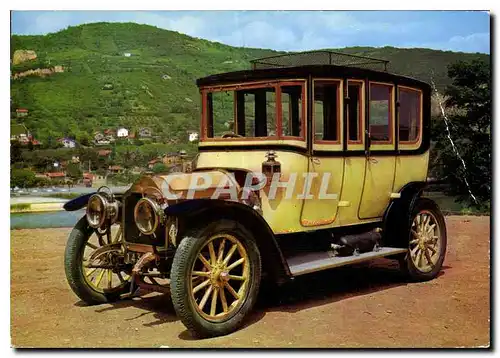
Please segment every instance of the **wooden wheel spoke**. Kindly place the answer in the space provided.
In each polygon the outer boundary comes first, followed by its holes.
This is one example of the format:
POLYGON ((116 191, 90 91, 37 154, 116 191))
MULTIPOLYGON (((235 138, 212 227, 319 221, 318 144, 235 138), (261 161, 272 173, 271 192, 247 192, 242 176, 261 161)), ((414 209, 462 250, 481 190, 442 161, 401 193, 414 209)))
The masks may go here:
POLYGON ((227 273, 228 272, 234 268, 242 264, 245 260, 245 258, 241 257, 243 258, 241 258, 226 268, 227 273))
POLYGON ((210 257, 210 261, 211 265, 215 265, 217 261, 216 258, 215 252, 213 244, 213 241, 209 242, 207 246, 208 246, 209 250, 210 257))
POLYGON ((426 248, 424 251, 425 257, 427 261, 430 266, 434 266, 434 264, 431 259, 431 257, 428 250, 426 248))
POLYGON ((200 290, 205 287, 209 284, 210 284, 210 280, 207 280, 203 282, 196 286, 193 290, 193 294, 197 293, 200 290))
POLYGON ((418 260, 417 265, 418 267, 422 267, 423 251, 424 250, 420 250, 419 254, 418 255, 418 260))
POLYGON ((243 276, 232 275, 228 275, 228 278, 233 280, 244 281, 246 278, 243 276))
POLYGON ((432 232, 436 225, 437 224, 431 224, 433 225, 429 225, 427 230, 426 233, 428 233, 432 232))
POLYGON ((111 289, 112 287, 112 270, 107 270, 108 274, 108 288, 111 289))
POLYGON ((425 227, 426 227, 427 215, 423 214, 421 216, 422 218, 421 219, 420 230, 418 231, 423 232, 425 227))
POLYGON ((97 269, 98 268, 92 268, 86 273, 86 277, 88 277, 92 275, 97 269))
POLYGON ((96 285, 96 287, 98 287, 103 278, 104 274, 106 270, 102 269, 101 270, 101 271, 97 278, 96 285))
POLYGON ((235 299, 239 299, 239 295, 227 281, 225 282, 224 283, 225 287, 227 288, 229 292, 233 295, 235 299))
POLYGON ((427 247, 431 252, 432 250, 432 255, 436 254, 436 252, 437 252, 435 248, 429 245, 427 247))
POLYGON ((211 286, 209 286, 207 290, 206 290, 204 295, 199 305, 199 309, 203 311, 203 309, 212 291, 213 287, 211 286))
POLYGON ((215 287, 212 292, 212 299, 211 304, 210 315, 215 316, 216 314, 216 310, 218 295, 219 288, 217 287, 215 287))
POLYGON ((409 242, 411 245, 416 244, 420 241, 418 239, 414 239, 409 242))
POLYGON ((416 237, 418 237, 418 236, 417 232, 412 229, 411 230, 411 234, 416 237))
POLYGON ((219 246, 218 252, 217 263, 221 263, 223 259, 224 250, 225 246, 225 242, 226 240, 227 239, 223 238, 219 246))
POLYGON ((86 246, 88 246, 95 250, 98 248, 97 246, 87 241, 86 246))
POLYGON ((122 235, 122 231, 120 227, 116 235, 114 241, 113 239, 113 243, 116 243, 120 241, 122 235))
POLYGON ((192 276, 201 277, 210 277, 210 272, 204 271, 193 271, 192 274, 192 276))
POLYGON ((410 251, 410 253, 412 257, 416 257, 418 250, 419 250, 419 246, 416 246, 415 248, 410 251))
POLYGON ((200 253, 198 256, 198 257, 202 262, 205 267, 210 271, 212 270, 212 267, 209 261, 200 253))
POLYGON ((227 264, 236 250, 238 245, 234 244, 229 251, 223 261, 223 262, 226 266, 227 264))
POLYGON ((224 290, 224 287, 221 287, 220 292, 221 301, 223 310, 224 314, 225 313, 228 311, 228 307, 226 298, 224 290))
POLYGON ((104 246, 105 244, 103 237, 103 233, 102 235, 98 230, 99 229, 95 229, 94 231, 96 235, 98 238, 99 247, 100 246, 104 246))

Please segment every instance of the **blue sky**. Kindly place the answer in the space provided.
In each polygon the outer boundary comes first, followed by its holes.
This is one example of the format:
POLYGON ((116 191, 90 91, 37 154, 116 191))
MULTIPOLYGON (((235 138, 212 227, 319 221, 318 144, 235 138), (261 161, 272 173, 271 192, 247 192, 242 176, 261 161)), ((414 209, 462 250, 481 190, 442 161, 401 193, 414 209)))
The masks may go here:
POLYGON ((352 46, 373 46, 422 47, 445 50, 490 53, 490 20, 488 12, 470 11, 13 11, 11 31, 16 34, 44 34, 57 31, 67 27, 85 23, 105 21, 112 22, 134 22, 151 25, 230 45, 293 51, 352 46))

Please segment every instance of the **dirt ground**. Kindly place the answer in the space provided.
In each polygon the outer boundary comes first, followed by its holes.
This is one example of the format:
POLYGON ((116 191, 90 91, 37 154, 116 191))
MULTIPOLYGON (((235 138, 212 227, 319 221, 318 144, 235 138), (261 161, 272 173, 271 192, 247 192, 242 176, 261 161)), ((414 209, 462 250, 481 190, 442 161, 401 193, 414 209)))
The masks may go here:
POLYGON ((340 268, 301 277, 282 289, 268 288, 261 291, 257 305, 244 327, 231 335, 210 339, 199 340, 193 339, 178 319, 167 295, 152 293, 131 300, 97 306, 85 306, 72 292, 66 282, 63 265, 64 246, 70 229, 35 229, 11 231, 11 329, 12 345, 16 347, 199 347, 278 347, 285 348, 308 347, 336 348, 407 347, 487 347, 490 343, 490 217, 454 216, 447 217, 448 239, 448 251, 442 272, 436 280, 423 283, 405 283, 394 262, 381 259, 370 264, 340 268))

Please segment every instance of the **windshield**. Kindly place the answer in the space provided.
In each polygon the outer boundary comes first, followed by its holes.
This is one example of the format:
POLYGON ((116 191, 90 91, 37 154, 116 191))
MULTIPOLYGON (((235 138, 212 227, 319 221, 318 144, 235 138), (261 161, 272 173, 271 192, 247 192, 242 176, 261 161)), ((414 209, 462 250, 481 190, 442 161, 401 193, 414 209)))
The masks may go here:
POLYGON ((206 128, 205 138, 258 138, 281 139, 289 137, 304 138, 304 128, 305 108, 303 99, 305 95, 305 86, 303 81, 255 85, 247 85, 224 87, 204 91, 205 110, 204 121, 204 128, 206 128))

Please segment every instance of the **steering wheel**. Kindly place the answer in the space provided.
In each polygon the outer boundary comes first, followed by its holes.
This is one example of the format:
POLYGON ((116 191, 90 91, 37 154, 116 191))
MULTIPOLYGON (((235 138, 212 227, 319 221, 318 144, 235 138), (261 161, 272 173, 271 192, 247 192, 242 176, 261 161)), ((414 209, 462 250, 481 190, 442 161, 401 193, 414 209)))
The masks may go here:
POLYGON ((226 133, 225 132, 222 136, 222 138, 235 138, 244 137, 241 135, 230 132, 226 133))

